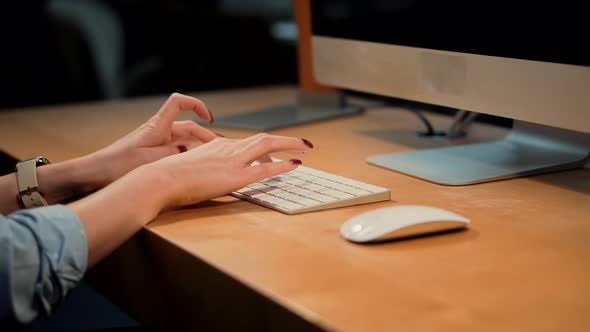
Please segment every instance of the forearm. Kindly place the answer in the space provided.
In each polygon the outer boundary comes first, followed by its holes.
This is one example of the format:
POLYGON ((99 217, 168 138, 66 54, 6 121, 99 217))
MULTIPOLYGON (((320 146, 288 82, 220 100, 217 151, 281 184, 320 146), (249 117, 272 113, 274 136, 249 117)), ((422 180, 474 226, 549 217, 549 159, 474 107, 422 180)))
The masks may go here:
POLYGON ((37 168, 37 176, 40 190, 44 195, 49 204, 54 204, 65 201, 73 197, 93 191, 100 188, 105 176, 105 166, 99 164, 103 162, 91 155, 86 156, 58 163, 42 166, 37 168))
MULTIPOLYGON (((109 171, 110 167, 108 159, 96 153, 83 157, 38 167, 36 171, 39 190, 42 193, 49 204, 54 204, 63 202, 77 196, 88 193, 102 187, 110 182, 108 179, 112 177, 109 171)), ((0 213, 7 214, 20 209, 17 200, 18 189, 17 187, 16 172, 5 176, 0 177, 0 190, 3 194, 0 198, 0 213)))
POLYGON ((0 214, 8 214, 18 209, 17 197, 18 191, 16 179, 16 173, 11 174, 0 177, 0 191, 3 195, 0 195, 0 214))
POLYGON ((79 217, 84 228, 88 243, 88 263, 90 267, 109 254, 149 222, 155 218, 160 211, 168 202, 170 183, 163 173, 157 172, 153 165, 145 165, 133 171, 99 191, 68 205, 79 217))

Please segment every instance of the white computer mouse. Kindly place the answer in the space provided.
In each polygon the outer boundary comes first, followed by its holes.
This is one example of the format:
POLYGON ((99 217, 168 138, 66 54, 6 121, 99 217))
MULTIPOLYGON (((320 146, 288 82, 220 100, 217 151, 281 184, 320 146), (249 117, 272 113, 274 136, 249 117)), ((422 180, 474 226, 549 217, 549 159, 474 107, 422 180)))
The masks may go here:
POLYGON ((470 222, 469 219, 455 213, 442 209, 428 206, 410 205, 400 205, 396 206, 377 209, 362 213, 351 218, 342 225, 340 231, 342 236, 351 241, 360 243, 389 240, 445 231, 466 228, 470 222))

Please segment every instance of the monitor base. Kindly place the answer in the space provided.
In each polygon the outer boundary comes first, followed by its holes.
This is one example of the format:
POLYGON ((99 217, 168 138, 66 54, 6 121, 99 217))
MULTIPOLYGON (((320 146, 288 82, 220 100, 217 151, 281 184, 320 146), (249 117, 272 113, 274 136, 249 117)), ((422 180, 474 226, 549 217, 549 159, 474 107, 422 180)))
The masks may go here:
POLYGON ((215 125, 221 127, 237 128, 261 131, 265 131, 289 127, 318 121, 359 114, 363 112, 364 108, 358 105, 350 105, 345 103, 343 95, 339 93, 315 93, 303 91, 299 91, 296 105, 281 105, 258 111, 237 114, 216 119, 215 125))
POLYGON ((515 121, 513 130, 503 139, 491 142, 392 154, 378 155, 369 157, 368 162, 372 164, 435 183, 446 185, 466 185, 543 173, 570 169, 582 167, 590 161, 590 134, 577 132, 519 121, 515 121))

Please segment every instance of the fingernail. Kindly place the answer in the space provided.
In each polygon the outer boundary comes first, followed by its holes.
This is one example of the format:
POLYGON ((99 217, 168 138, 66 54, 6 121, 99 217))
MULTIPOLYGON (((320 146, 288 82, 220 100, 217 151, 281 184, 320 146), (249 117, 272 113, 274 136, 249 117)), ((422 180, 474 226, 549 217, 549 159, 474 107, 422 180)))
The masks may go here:
POLYGON ((309 147, 309 148, 313 148, 314 147, 312 143, 306 139, 302 138, 301 139, 305 145, 309 147))
POLYGON ((177 147, 180 153, 186 152, 187 151, 187 147, 183 145, 181 145, 177 146, 177 147))
POLYGON ((211 124, 215 123, 213 122, 215 121, 211 112, 209 109, 207 109, 209 113, 211 119, 210 119, 209 123, 211 124))
POLYGON ((290 162, 295 165, 301 165, 302 163, 302 161, 298 159, 291 159, 290 162))
POLYGON ((214 134, 220 137, 221 137, 225 138, 226 137, 222 134, 215 132, 214 133, 214 134))

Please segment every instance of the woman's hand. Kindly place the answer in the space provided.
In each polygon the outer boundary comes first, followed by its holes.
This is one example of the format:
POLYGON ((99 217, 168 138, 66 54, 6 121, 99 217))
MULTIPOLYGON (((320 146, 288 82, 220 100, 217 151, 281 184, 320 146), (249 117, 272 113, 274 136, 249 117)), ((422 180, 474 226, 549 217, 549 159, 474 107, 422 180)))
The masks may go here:
POLYGON ((302 153, 312 148, 311 143, 303 139, 263 134, 259 134, 248 138, 239 140, 217 138, 185 153, 169 156, 137 168, 105 188, 91 195, 69 205, 82 221, 88 242, 90 266, 112 251, 164 209, 192 204, 227 194, 251 183, 295 169, 302 162, 296 159, 277 162, 261 163, 253 166, 252 162, 273 152, 302 153))
POLYGON ((155 115, 137 129, 105 148, 87 156, 93 164, 102 166, 94 182, 94 190, 103 187, 114 181, 139 166, 150 163, 171 155, 186 151, 190 148, 211 141, 219 136, 193 121, 175 121, 180 111, 191 111, 204 120, 213 123, 214 119, 203 102, 198 99, 174 92, 155 115))
POLYGON ((268 156, 269 153, 280 152, 285 152, 293 154, 300 154, 312 148, 311 142, 303 139, 265 134, 258 134, 245 139, 237 140, 218 138, 206 144, 200 146, 186 153, 165 158, 146 167, 155 176, 164 176, 167 183, 168 193, 168 199, 164 207, 188 205, 227 194, 251 183, 295 169, 302 162, 297 159, 275 162, 266 162, 252 165, 252 163, 268 156))

